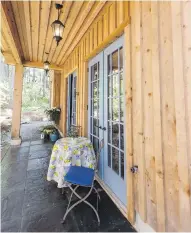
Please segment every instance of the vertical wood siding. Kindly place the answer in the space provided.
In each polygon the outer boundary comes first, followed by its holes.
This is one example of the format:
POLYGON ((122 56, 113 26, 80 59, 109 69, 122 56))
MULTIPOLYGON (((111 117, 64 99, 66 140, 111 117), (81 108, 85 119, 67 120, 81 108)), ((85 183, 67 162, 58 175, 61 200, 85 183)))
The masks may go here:
POLYGON ((191 18, 188 13, 191 9, 191 1, 183 2, 130 2, 131 29, 130 32, 131 50, 130 61, 132 73, 132 90, 133 112, 132 116, 133 128, 133 150, 134 164, 139 164, 139 172, 135 177, 134 181, 135 189, 135 204, 136 210, 144 221, 148 223, 152 228, 158 231, 190 231, 191 227, 190 184, 191 186, 190 171, 190 149, 191 143, 190 132, 191 124, 190 120, 191 116, 190 106, 191 78, 191 18))
MULTIPOLYGON (((128 198, 127 217, 132 223, 134 219, 134 207, 144 222, 148 223, 156 231, 191 231, 191 197, 190 193, 191 183, 191 62, 191 1, 175 2, 150 1, 146 2, 137 1, 127 2, 108 2, 88 30, 79 43, 65 61, 63 78, 76 69, 78 73, 77 84, 77 90, 79 94, 77 98, 77 122, 82 128, 82 135, 87 135, 87 114, 88 84, 87 57, 95 52, 99 52, 98 48, 105 42, 114 31, 118 29, 130 15, 131 23, 123 29, 125 36, 125 77, 126 83, 125 90, 126 112, 127 117, 126 132, 127 162, 128 198), (134 164, 139 166, 139 173, 133 176, 128 169, 134 164)), ((65 109, 65 100, 61 100, 61 108, 65 109)), ((62 118, 62 127, 66 119, 62 118)), ((62 92, 62 98, 67 98, 62 92)), ((61 91, 66 90, 66 85, 61 91)))

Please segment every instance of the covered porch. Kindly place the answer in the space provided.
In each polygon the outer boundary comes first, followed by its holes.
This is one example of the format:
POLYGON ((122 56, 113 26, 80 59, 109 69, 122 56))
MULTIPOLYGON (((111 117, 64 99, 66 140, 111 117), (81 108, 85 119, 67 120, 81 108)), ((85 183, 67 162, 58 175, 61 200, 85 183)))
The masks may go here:
MULTIPOLYGON (((18 165, 23 163, 25 175, 23 182, 26 189, 24 200, 33 195, 26 185, 28 180, 33 183, 33 192, 37 184, 37 190, 47 190, 45 196, 49 193, 45 201, 51 199, 51 207, 56 202, 55 209, 61 215, 62 211, 61 202, 65 205, 66 200, 55 188, 38 177, 43 176, 49 154, 39 159, 40 151, 49 151, 52 145, 33 145, 39 143, 39 139, 32 140, 25 142, 21 140, 21 124, 22 84, 23 71, 25 67, 31 67, 44 68, 44 63, 48 62, 52 80, 51 106, 61 108, 61 115, 57 127, 64 138, 71 125, 81 126, 81 136, 88 138, 91 142, 95 151, 99 150, 99 142, 104 138, 104 145, 99 165, 99 172, 96 179, 100 186, 109 196, 110 200, 104 192, 105 203, 116 207, 112 214, 108 209, 108 216, 105 210, 106 206, 101 203, 100 215, 106 215, 106 227, 100 230, 110 230, 110 219, 119 214, 121 230, 130 231, 129 221, 137 231, 191 231, 191 225, 191 178, 191 171, 190 167, 191 159, 191 65, 191 22, 190 18, 191 2, 187 1, 39 1, 1 1, 1 51, 7 64, 15 65, 13 116, 11 135, 12 145, 18 146, 9 155, 4 157, 8 164, 19 159, 18 165), (54 35, 51 26, 54 20, 59 19, 63 25, 62 30, 54 30, 54 35), (37 166, 39 161, 45 161, 39 163, 40 175, 34 171, 30 171, 30 166, 37 166), (39 152, 34 154, 35 165, 29 156, 37 147, 39 152), (59 16, 54 3, 62 5, 59 16), (26 150, 27 160, 23 159, 21 152, 26 150), (55 37, 57 32, 61 37, 55 37), (121 213, 115 212, 117 208, 121 213)), ((52 230, 62 231, 83 230, 79 224, 89 213, 75 215, 79 220, 76 226, 65 225, 67 229, 53 224, 52 230)), ((43 225, 34 225, 46 230, 45 219, 51 219, 51 211, 47 210, 45 216, 40 214, 43 225)), ((34 230, 30 224, 25 223, 25 212, 21 212, 22 225, 19 229, 34 230)), ((22 206, 23 211, 28 208, 26 201, 22 206)), ((89 231, 88 227, 84 229, 89 231)))

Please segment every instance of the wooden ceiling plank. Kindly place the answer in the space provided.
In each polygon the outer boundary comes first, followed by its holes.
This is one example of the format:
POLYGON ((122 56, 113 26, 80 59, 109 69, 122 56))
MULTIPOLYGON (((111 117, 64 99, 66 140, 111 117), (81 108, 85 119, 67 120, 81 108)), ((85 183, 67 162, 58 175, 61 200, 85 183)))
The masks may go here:
POLYGON ((6 37, 6 41, 7 41, 11 49, 11 50, 16 62, 21 64, 24 59, 24 56, 21 44, 17 27, 14 16, 12 6, 10 1, 1 1, 1 13, 2 21, 1 28, 2 26, 2 31, 4 31, 6 37))
POLYGON ((41 2, 40 17, 41 17, 40 24, 39 45, 38 56, 38 60, 39 62, 43 61, 42 58, 43 60, 44 49, 46 41, 46 36, 48 28, 50 16, 51 5, 51 1, 43 1, 41 2))
POLYGON ((86 19, 86 23, 83 27, 78 34, 70 47, 67 51, 63 58, 62 58, 61 62, 55 64, 64 64, 65 61, 69 55, 74 49, 77 45, 88 29, 92 23, 93 21, 102 9, 105 4, 108 1, 100 1, 97 6, 95 10, 95 12, 94 10, 88 19, 87 21, 86 19))
POLYGON ((25 60, 29 60, 28 44, 26 38, 26 27, 24 15, 24 10, 23 5, 21 1, 13 1, 11 2, 15 18, 16 23, 17 25, 19 36, 21 43, 24 55, 25 60))
MULTIPOLYGON (((69 16, 70 11, 73 3, 72 1, 67 1, 65 2, 64 2, 63 6, 63 10, 61 15, 60 18, 61 22, 65 25, 67 20, 69 16)), ((52 43, 50 51, 48 58, 48 59, 51 63, 52 60, 52 56, 53 57, 56 51, 57 47, 56 43, 54 43, 56 42, 52 43)))
POLYGON ((55 3, 63 4, 62 3, 62 1, 52 1, 51 4, 50 15, 49 22, 47 30, 46 39, 44 50, 43 59, 41 60, 45 61, 47 59, 47 55, 44 53, 49 53, 50 51, 51 46, 52 42, 52 39, 53 37, 51 25, 54 20, 57 19, 58 13, 58 12, 55 7, 55 3))
POLYGON ((33 57, 33 61, 37 61, 38 55, 38 48, 39 32, 39 26, 40 10, 40 1, 30 1, 30 9, 31 23, 32 39, 32 45, 33 57))
POLYGON ((32 57, 32 41, 31 36, 32 36, 31 32, 31 28, 30 13, 30 5, 28 0, 24 0, 26 1, 23 1, 24 12, 24 16, 26 25, 26 36, 28 44, 29 59, 31 62, 33 58, 32 57))
POLYGON ((57 58, 59 55, 66 40, 70 31, 72 28, 75 21, 77 17, 80 12, 81 8, 84 3, 83 1, 75 1, 73 5, 72 6, 71 11, 68 18, 66 23, 65 26, 64 32, 63 34, 63 38, 60 42, 58 47, 56 49, 56 53, 55 51, 54 57, 52 61, 54 63, 56 63, 57 58))
POLYGON ((57 59, 56 60, 56 61, 54 60, 54 63, 58 62, 59 63, 63 56, 63 55, 67 50, 74 38, 76 37, 77 33, 80 29, 89 13, 94 5, 95 2, 93 1, 88 1, 90 2, 86 2, 85 9, 82 9, 84 10, 80 12, 79 17, 78 16, 74 25, 74 28, 73 26, 71 31, 70 29, 69 36, 68 34, 67 38, 60 51, 60 53, 57 59))

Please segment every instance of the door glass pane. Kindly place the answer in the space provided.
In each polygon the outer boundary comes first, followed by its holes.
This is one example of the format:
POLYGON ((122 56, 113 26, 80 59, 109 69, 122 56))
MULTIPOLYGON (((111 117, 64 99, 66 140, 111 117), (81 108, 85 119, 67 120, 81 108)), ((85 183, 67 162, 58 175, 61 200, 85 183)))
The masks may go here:
POLYGON ((112 53, 112 72, 113 74, 118 72, 118 50, 116 50, 116 51, 112 53))
POLYGON ((111 122, 108 122, 108 143, 111 143, 111 139, 112 131, 111 122))
POLYGON ((123 73, 120 73, 120 95, 123 95, 124 91, 123 78, 123 73))
POLYGON ((98 82, 96 81, 97 82, 93 82, 93 98, 96 98, 98 95, 98 82))
POLYGON ((99 141, 96 137, 93 137, 93 146, 95 153, 96 155, 98 151, 99 141))
POLYGON ((117 98, 113 98, 112 101, 112 117, 113 121, 119 121, 119 99, 117 98))
POLYGON ((115 97, 119 96, 119 81, 118 74, 116 74, 112 76, 113 78, 113 84, 112 88, 113 96, 115 97))
POLYGON ((124 150, 124 126, 122 125, 120 125, 120 146, 121 150, 125 151, 124 150))
POLYGON ((108 145, 108 166, 111 167, 111 146, 108 145))
POLYGON ((116 149, 112 147, 112 168, 118 175, 119 173, 119 151, 116 149))
POLYGON ((97 80, 98 76, 97 63, 93 66, 92 67, 92 81, 97 80))
POLYGON ((98 116, 98 99, 93 99, 93 115, 96 119, 98 116))
POLYGON ((112 124, 112 144, 117 147, 119 147, 119 124, 114 122, 112 124))
POLYGON ((96 135, 96 131, 97 127, 96 129, 97 123, 97 119, 93 118, 93 134, 96 135))
POLYGON ((120 99, 120 121, 123 122, 124 122, 124 110, 123 99, 123 95, 120 99))
POLYGON ((122 152, 120 153, 121 157, 121 176, 124 180, 124 153, 122 152))
POLYGON ((119 63, 120 63, 119 67, 120 71, 123 71, 123 48, 120 48, 119 53, 120 60, 119 63))
POLYGON ((113 81, 112 76, 108 76, 108 96, 111 97, 112 95, 112 91, 113 81))
POLYGON ((112 99, 108 99, 108 120, 111 120, 112 118, 112 108, 111 103, 112 105, 112 99))

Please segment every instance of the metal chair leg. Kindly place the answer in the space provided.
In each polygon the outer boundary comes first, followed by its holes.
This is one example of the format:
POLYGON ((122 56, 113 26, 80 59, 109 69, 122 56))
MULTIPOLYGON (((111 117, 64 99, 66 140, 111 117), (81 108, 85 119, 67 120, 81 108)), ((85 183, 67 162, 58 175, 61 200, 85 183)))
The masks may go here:
POLYGON ((67 210, 63 218, 63 221, 62 222, 63 224, 69 212, 76 206, 82 202, 83 202, 90 206, 93 210, 96 215, 98 222, 98 226, 100 223, 100 219, 98 213, 93 205, 87 201, 86 200, 89 196, 91 193, 93 189, 93 185, 90 189, 90 190, 86 196, 82 198, 79 194, 77 194, 75 190, 76 190, 76 186, 75 189, 72 189, 70 185, 69 187, 73 193, 74 194, 80 199, 80 200, 73 204, 69 209, 67 207, 67 210))
POLYGON ((99 207, 98 202, 99 201, 101 200, 100 194, 99 196, 99 193, 95 187, 93 187, 93 188, 97 194, 97 212, 98 210, 98 205, 99 207))
MULTIPOLYGON (((69 201, 66 212, 68 211, 70 205, 74 192, 72 190, 72 193, 71 193, 69 201)), ((79 185, 75 187, 74 190, 75 192, 76 190, 79 186, 79 185)), ((71 189, 72 189, 70 186, 68 187, 71 189)))

